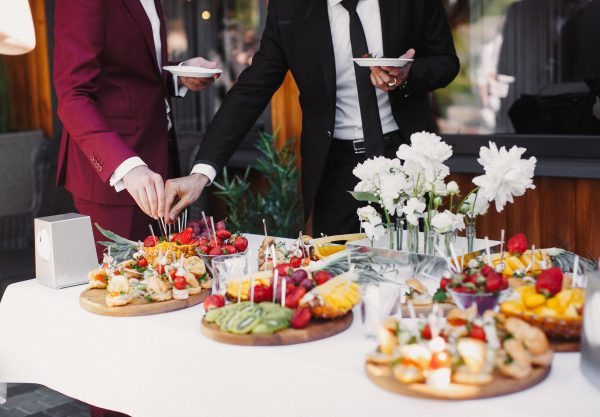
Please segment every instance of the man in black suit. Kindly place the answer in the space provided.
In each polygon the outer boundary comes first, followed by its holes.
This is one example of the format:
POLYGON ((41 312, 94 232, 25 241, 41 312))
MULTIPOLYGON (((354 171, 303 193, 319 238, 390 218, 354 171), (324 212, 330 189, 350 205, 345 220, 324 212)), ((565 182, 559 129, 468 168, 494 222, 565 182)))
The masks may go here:
POLYGON ((298 85, 303 116, 301 143, 302 169, 302 189, 305 219, 313 212, 315 236, 321 233, 329 235, 359 231, 356 209, 360 205, 346 192, 353 189, 357 181, 352 174, 352 169, 366 158, 380 155, 393 156, 399 145, 406 142, 412 133, 423 130, 434 131, 435 127, 429 106, 428 93, 451 82, 458 73, 459 65, 446 15, 441 0, 270 0, 266 25, 259 50, 254 57, 251 66, 241 74, 237 83, 230 91, 209 127, 190 176, 168 181, 166 185, 167 198, 165 216, 173 220, 183 208, 197 199, 205 186, 211 182, 219 169, 224 166, 263 110, 290 69, 298 85), (380 67, 362 68, 352 63, 352 57, 363 57, 367 52, 381 56, 414 58, 414 62, 402 68, 380 67), (172 206, 178 196, 179 202, 172 206))

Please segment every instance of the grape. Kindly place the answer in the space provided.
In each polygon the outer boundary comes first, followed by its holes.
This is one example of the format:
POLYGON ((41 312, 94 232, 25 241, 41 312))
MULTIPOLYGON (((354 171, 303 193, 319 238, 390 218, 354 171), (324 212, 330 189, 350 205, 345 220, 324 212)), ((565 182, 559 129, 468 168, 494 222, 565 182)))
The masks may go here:
POLYGON ((312 289, 313 287, 313 281, 308 278, 305 279, 301 281, 300 286, 302 286, 306 288, 307 290, 308 291, 312 289))
POLYGON ((308 273, 303 269, 297 269, 292 273, 291 278, 292 282, 296 285, 300 285, 300 283, 304 280, 308 278, 308 273))

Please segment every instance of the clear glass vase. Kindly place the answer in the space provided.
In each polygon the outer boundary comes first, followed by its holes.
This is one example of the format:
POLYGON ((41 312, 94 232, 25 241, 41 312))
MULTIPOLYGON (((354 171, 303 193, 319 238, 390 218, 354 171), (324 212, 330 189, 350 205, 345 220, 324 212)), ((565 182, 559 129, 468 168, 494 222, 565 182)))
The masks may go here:
POLYGON ((474 241, 476 237, 476 219, 474 218, 470 218, 469 216, 465 217, 466 227, 467 250, 468 253, 472 253, 474 250, 474 241))
POLYGON ((435 255, 437 251, 438 238, 438 234, 435 231, 431 230, 426 232, 425 238, 426 242, 425 243, 425 254, 430 255, 435 255))
POLYGON ((456 247, 456 243, 457 231, 450 231, 452 232, 441 233, 437 234, 437 244, 441 250, 443 250, 445 255, 450 258, 452 258, 452 252, 451 247, 456 247))
POLYGON ((414 253, 419 253, 419 230, 418 226, 413 225, 409 223, 407 226, 407 251, 414 253))
POLYGON ((387 244, 387 249, 393 250, 395 249, 395 245, 396 231, 394 224, 390 222, 385 225, 386 230, 387 244))
POLYGON ((397 217, 395 222, 396 222, 395 232, 396 234, 396 250, 402 250, 403 248, 403 239, 404 225, 404 221, 399 218, 401 217, 397 217))

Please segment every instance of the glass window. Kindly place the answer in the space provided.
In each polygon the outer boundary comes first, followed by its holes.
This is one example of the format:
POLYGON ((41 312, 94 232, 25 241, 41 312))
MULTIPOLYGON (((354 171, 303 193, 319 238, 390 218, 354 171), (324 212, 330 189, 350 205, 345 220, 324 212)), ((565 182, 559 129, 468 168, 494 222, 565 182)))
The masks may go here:
POLYGON ((434 106, 438 115, 438 125, 441 133, 481 134, 500 133, 528 133, 589 134, 600 133, 600 102, 593 108, 600 95, 600 23, 600 0, 446 0, 446 6, 461 64, 461 72, 452 84, 434 93, 434 106))

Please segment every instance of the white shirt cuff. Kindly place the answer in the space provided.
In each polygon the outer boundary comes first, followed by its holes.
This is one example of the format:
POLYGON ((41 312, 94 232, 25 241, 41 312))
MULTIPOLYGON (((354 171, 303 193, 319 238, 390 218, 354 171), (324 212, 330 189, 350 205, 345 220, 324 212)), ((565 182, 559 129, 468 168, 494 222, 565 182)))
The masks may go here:
POLYGON ((190 175, 193 174, 202 174, 206 176, 209 180, 209 186, 213 182, 216 177, 217 173, 215 169, 210 165, 206 164, 196 164, 191 171, 190 175))
MULTIPOLYGON (((185 86, 179 86, 178 80, 178 76, 177 75, 173 75, 174 87, 174 91, 176 96, 179 97, 185 97, 186 94, 188 90, 189 89, 185 86)), ((179 64, 180 67, 182 65, 186 62, 184 61, 179 64)))
POLYGON ((128 173, 133 169, 140 166, 147 166, 142 159, 136 156, 127 159, 118 166, 110 177, 109 182, 110 186, 114 187, 116 192, 124 191, 125 187, 123 180, 124 176, 128 173))

